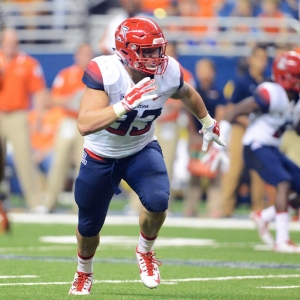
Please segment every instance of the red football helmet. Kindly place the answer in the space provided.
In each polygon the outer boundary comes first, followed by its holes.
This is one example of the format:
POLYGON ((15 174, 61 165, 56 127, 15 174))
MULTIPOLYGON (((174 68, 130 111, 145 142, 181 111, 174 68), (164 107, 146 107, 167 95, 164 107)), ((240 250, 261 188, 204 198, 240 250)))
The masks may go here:
POLYGON ((138 71, 149 74, 155 74, 159 75, 164 73, 168 63, 168 58, 165 53, 167 42, 164 37, 163 33, 159 26, 152 20, 144 17, 132 17, 122 22, 117 29, 115 34, 116 52, 125 64, 138 71))
POLYGON ((274 78, 277 83, 281 85, 284 89, 294 91, 298 93, 300 92, 300 54, 294 51, 287 51, 280 54, 274 59, 272 68, 274 78))

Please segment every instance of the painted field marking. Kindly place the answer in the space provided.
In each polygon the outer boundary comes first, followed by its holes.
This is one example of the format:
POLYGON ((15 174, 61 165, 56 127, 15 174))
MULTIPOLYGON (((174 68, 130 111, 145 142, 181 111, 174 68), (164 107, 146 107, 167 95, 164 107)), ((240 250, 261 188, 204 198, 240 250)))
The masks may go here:
MULTIPOLYGON (((196 282, 217 281, 236 280, 255 279, 259 279, 282 278, 299 278, 300 274, 289 274, 287 275, 268 275, 246 276, 230 276, 226 277, 204 278, 196 278, 174 279, 169 279, 161 280, 161 284, 176 284, 180 282, 193 282, 198 281, 196 282)), ((17 286, 21 285, 25 286, 25 285, 29 286, 40 285, 61 285, 72 284, 72 282, 26 282, 24 283, 4 283, 0 284, 0 286, 17 286)), ((98 283, 110 283, 114 284, 123 283, 141 283, 141 280, 93 280, 93 284, 98 283)))
MULTIPOLYGON (((184 246, 215 246, 215 241, 211 239, 204 239, 182 238, 162 238, 157 240, 155 246, 157 247, 184 246)), ((126 245, 135 246, 137 242, 137 238, 128 236, 101 236, 101 245, 126 245)), ((71 244, 77 244, 76 235, 70 236, 42 236, 38 239, 42 242, 48 243, 71 244)))
MULTIPOLYGON (((247 218, 245 219, 232 218, 226 219, 219 219, 217 223, 215 218, 198 218, 200 219, 181 217, 175 217, 167 216, 166 220, 164 223, 164 227, 173 227, 196 228, 205 228, 228 229, 244 229, 255 230, 255 225, 253 221, 247 218)), ((9 213, 9 217, 12 223, 46 224, 69 224, 76 225, 78 221, 78 218, 76 214, 51 214, 41 215, 30 213, 9 213)), ((110 215, 109 213, 105 221, 105 225, 137 225, 139 221, 139 216, 110 215)), ((300 231, 299 222, 289 222, 289 231, 300 231)), ((274 222, 269 224, 269 229, 275 230, 274 222)))
POLYGON ((269 245, 259 244, 261 245, 256 245, 254 246, 254 250, 259 251, 272 251, 274 247, 275 246, 269 245))
POLYGON ((289 289, 300 288, 300 286, 261 286, 263 287, 259 287, 257 288, 268 289, 289 289))
POLYGON ((225 277, 205 278, 190 278, 182 279, 168 280, 164 280, 167 281, 182 282, 201 281, 218 281, 235 280, 254 279, 262 279, 281 278, 299 278, 300 276, 300 274, 289 274, 287 275, 265 275, 245 276, 229 276, 225 277))
POLYGON ((32 275, 18 275, 14 276, 0 276, 0 279, 4 279, 17 278, 37 278, 40 276, 32 275))
POLYGON ((72 246, 39 246, 37 247, 0 247, 0 253, 5 253, 10 252, 8 253, 15 252, 34 252, 38 251, 42 252, 53 251, 59 251, 66 250, 64 251, 72 250, 75 248, 72 246))
MULTIPOLYGON (((250 247, 255 249, 253 250, 264 251, 272 251, 274 247, 266 245, 258 245, 254 242, 235 242, 231 243, 227 242, 219 243, 212 239, 206 239, 184 238, 174 238, 162 237, 157 240, 155 246, 156 248, 163 247, 168 247, 173 246, 177 247, 188 246, 209 246, 215 248, 219 248, 223 247, 230 248, 243 248, 250 247)), ((101 236, 101 245, 109 245, 130 246, 135 246, 137 242, 137 238, 128 236, 101 236)), ((76 235, 70 236, 40 236, 39 241, 44 243, 73 244, 77 244, 76 235)), ((1 247, 0 250, 1 253, 1 247)))

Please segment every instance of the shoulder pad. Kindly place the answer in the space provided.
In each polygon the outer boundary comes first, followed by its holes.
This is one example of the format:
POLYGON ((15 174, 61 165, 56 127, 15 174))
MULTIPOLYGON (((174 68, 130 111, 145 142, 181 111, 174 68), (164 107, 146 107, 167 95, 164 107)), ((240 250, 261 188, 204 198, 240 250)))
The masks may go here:
POLYGON ((99 68, 102 75, 104 85, 111 85, 117 82, 120 77, 120 71, 117 65, 118 61, 116 61, 117 58, 113 55, 107 56, 101 56, 97 57, 92 60, 96 62, 99 68))

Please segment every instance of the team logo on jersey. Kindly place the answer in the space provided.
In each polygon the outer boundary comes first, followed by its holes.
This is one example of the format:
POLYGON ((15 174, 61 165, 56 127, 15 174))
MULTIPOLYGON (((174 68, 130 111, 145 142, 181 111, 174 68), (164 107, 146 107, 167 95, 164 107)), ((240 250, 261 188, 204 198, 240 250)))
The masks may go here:
POLYGON ((84 151, 83 153, 81 162, 85 165, 87 164, 87 159, 86 161, 87 153, 84 151))

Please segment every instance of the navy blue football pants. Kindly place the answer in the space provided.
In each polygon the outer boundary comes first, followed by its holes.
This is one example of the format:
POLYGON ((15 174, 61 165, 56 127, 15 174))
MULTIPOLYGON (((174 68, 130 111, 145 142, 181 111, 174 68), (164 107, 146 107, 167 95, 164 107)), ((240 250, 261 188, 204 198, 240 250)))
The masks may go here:
POLYGON ((105 220, 110 202, 114 194, 120 193, 118 186, 121 180, 125 180, 128 184, 138 195, 142 203, 147 210, 153 212, 162 212, 167 210, 170 190, 168 176, 161 149, 157 141, 153 141, 136 154, 120 159, 110 159, 98 157, 87 150, 84 151, 80 170, 75 185, 75 200, 79 208, 78 215, 78 230, 81 235, 85 237, 91 237, 96 235, 100 232, 105 220))
POLYGON ((259 148, 251 150, 251 146, 244 146, 244 159, 246 164, 249 169, 254 169, 260 176, 263 180, 271 185, 275 186, 279 183, 285 181, 290 182, 292 190, 300 194, 300 168, 293 162, 282 153, 280 152, 278 148, 269 146, 263 146, 259 148))

